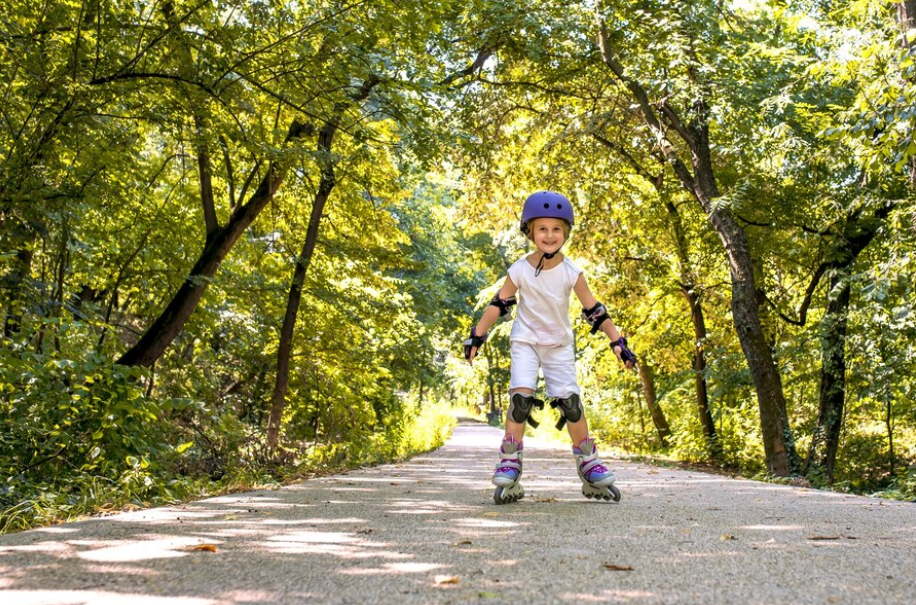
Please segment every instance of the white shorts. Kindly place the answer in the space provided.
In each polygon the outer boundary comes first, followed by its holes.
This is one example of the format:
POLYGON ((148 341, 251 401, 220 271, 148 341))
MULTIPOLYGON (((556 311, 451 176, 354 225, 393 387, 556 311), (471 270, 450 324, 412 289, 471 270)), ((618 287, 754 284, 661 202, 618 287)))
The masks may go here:
POLYGON ((579 394, 579 388, 576 378, 574 345, 544 347, 521 342, 511 342, 511 365, 510 392, 518 388, 537 389, 539 368, 542 372, 545 379, 547 398, 565 398, 574 393, 579 394))

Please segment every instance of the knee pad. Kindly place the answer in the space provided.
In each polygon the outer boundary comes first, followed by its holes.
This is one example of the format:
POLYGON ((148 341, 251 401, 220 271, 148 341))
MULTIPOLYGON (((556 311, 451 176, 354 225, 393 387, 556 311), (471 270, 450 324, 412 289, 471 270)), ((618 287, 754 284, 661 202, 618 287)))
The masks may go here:
POLYGON ((574 393, 567 398, 557 398, 551 401, 550 407, 559 409, 561 417, 556 426, 556 430, 561 430, 567 421, 573 423, 581 421, 584 411, 580 398, 578 394, 574 393))
POLYGON ((516 393, 511 396, 508 415, 513 421, 521 424, 526 422, 536 429, 540 424, 531 416, 534 406, 542 410, 544 406, 544 402, 532 396, 516 393))

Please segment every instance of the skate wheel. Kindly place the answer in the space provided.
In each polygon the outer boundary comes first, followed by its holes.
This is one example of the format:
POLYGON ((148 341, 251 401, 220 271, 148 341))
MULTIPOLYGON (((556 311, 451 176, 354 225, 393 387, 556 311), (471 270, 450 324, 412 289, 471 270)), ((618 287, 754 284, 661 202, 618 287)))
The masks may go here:
POLYGON ((609 486, 610 495, 605 499, 611 501, 618 502, 621 500, 621 491, 613 484, 609 486))
POLYGON ((494 492, 494 500, 495 504, 500 505, 516 502, 524 497, 524 490, 517 484, 509 488, 503 487, 497 487, 494 492))
POLYGON ((621 493, 615 485, 611 484, 611 485, 602 487, 587 485, 583 486, 582 492, 585 497, 590 499, 619 502, 621 498, 621 493))

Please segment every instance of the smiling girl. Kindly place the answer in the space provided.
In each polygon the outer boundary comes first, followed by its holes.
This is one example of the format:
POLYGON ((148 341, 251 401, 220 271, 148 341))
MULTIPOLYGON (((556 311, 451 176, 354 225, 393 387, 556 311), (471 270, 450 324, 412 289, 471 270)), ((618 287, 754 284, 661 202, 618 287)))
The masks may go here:
POLYGON ((576 378, 573 336, 569 313, 570 292, 575 292, 593 334, 600 330, 610 338, 613 351, 628 369, 634 367, 636 359, 608 315, 605 307, 594 298, 580 269, 560 251, 569 236, 574 220, 573 206, 564 195, 550 191, 540 191, 529 196, 524 203, 520 229, 536 246, 536 251, 515 262, 509 269, 507 278, 464 344, 466 358, 470 364, 487 337, 487 332, 501 316, 509 318, 518 293, 518 311, 510 335, 511 360, 510 401, 500 456, 492 481, 497 487, 493 497, 497 504, 513 502, 525 496, 519 481, 522 473, 523 441, 526 422, 538 426, 531 416, 534 407, 543 408, 544 403, 534 397, 539 371, 543 374, 550 405, 560 411, 559 430, 566 423, 585 496, 618 501, 621 493, 614 485, 615 476, 598 457, 594 441, 590 438, 576 378))

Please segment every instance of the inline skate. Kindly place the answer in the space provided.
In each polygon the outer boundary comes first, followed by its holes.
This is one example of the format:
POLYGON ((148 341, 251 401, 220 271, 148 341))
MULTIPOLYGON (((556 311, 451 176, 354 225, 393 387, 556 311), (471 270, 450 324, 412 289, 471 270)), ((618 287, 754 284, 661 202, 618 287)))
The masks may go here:
POLYGON ((576 459, 578 473, 583 483, 582 492, 587 498, 602 499, 617 502, 621 499, 621 494, 618 488, 614 486, 615 476, 600 460, 594 442, 591 438, 587 438, 578 445, 573 447, 573 453, 576 459))
POLYGON ((508 436, 502 443, 500 450, 500 460, 497 464, 491 482, 497 486, 494 492, 494 500, 497 505, 518 501, 524 497, 524 490, 519 481, 522 473, 523 449, 522 443, 515 440, 512 436, 508 436))

